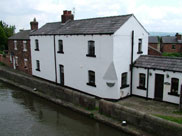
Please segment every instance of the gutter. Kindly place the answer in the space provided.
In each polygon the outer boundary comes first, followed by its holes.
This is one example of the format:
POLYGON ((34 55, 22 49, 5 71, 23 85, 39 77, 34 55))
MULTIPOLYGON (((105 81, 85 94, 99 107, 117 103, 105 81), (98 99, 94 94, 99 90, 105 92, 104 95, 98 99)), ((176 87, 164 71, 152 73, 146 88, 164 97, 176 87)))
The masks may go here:
POLYGON ((55 35, 53 35, 54 43, 54 53, 55 67, 55 81, 57 84, 57 67, 56 54, 56 48, 55 35))
POLYGON ((146 95, 146 99, 148 99, 148 95, 149 87, 149 67, 147 70, 147 90, 146 95))
POLYGON ((130 90, 130 95, 132 95, 132 91, 133 79, 133 52, 134 48, 133 50, 134 46, 134 30, 132 31, 131 42, 131 58, 130 71, 131 71, 130 78, 130 87, 131 85, 130 90))

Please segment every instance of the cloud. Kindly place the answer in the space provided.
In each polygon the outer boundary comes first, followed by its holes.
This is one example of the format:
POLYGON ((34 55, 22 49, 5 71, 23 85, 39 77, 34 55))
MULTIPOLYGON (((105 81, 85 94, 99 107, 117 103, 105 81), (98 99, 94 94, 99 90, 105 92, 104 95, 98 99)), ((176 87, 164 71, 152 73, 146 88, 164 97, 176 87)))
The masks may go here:
POLYGON ((71 10, 74 8, 76 8, 75 18, 78 19, 96 17, 105 16, 118 15, 134 13, 138 19, 148 31, 169 31, 178 32, 182 31, 182 26, 181 28, 182 20, 182 0, 159 0, 161 1, 148 0, 103 0, 45 0, 1 0, 0 7, 0 18, 7 23, 12 25, 16 25, 18 31, 20 28, 29 29, 29 23, 35 16, 39 22, 39 26, 41 26, 48 22, 61 21, 61 17, 62 11, 66 9, 71 10))

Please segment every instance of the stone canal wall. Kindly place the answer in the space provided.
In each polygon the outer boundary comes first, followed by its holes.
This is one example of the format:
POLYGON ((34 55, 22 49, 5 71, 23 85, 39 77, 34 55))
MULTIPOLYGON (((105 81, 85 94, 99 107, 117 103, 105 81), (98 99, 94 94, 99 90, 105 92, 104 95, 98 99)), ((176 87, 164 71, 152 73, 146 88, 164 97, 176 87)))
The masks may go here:
POLYGON ((167 121, 153 116, 128 108, 118 104, 113 103, 108 101, 102 100, 100 100, 99 103, 99 111, 100 113, 116 119, 122 121, 122 120, 126 120, 128 123, 136 126, 156 136, 182 136, 182 125, 177 124, 172 122, 167 121))
POLYGON ((129 108, 109 101, 103 100, 96 100, 96 98, 92 96, 88 95, 66 88, 60 86, 52 83, 26 74, 18 71, 18 72, 8 68, 4 67, 4 68, 0 66, 0 80, 4 81, 19 87, 40 96, 74 110, 89 116, 97 120, 109 125, 117 128, 132 136, 152 136, 150 135, 157 136, 182 136, 182 125, 181 125, 161 119, 129 108), (126 126, 122 126, 121 123, 124 119, 129 124, 126 126), (100 103, 99 104, 97 108, 96 103, 100 103), (69 103, 71 104, 65 104, 65 102, 69 103), (82 107, 82 109, 79 108, 82 107))
POLYGON ((41 80, 37 78, 26 75, 24 75, 24 73, 21 74, 10 71, 1 70, 0 73, 0 77, 2 77, 4 78, 12 81, 32 88, 32 90, 37 91, 43 94, 55 99, 59 99, 85 108, 89 110, 91 110, 95 109, 96 105, 96 101, 95 97, 90 96, 79 92, 74 91, 70 89, 65 88, 58 85, 56 85, 47 81, 41 80))

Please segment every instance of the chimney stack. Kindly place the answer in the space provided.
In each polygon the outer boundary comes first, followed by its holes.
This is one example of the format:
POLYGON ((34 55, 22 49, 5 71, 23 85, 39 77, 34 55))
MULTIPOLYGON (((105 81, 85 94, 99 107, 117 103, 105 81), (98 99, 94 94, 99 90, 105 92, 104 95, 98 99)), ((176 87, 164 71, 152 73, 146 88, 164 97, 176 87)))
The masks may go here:
POLYGON ((30 22, 31 31, 32 30, 37 30, 38 28, 38 21, 37 23, 36 18, 34 18, 34 20, 30 22))
POLYGON ((182 35, 178 33, 175 34, 177 35, 175 35, 177 39, 178 40, 182 40, 182 35))
POLYGON ((74 16, 71 11, 64 10, 63 13, 63 15, 61 15, 62 21, 62 23, 64 23, 69 20, 74 20, 74 16))

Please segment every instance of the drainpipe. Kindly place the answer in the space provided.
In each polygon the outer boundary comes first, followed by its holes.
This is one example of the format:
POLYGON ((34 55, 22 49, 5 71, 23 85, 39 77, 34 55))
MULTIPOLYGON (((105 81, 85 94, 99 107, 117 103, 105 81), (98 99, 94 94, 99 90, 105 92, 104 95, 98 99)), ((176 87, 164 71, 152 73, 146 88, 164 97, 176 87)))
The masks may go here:
POLYGON ((146 95, 146 99, 148 99, 148 95, 149 87, 149 67, 147 70, 147 90, 146 95))
POLYGON ((57 65, 56 61, 57 63, 56 58, 56 48, 55 35, 53 35, 54 43, 54 54, 55 66, 55 80, 57 84, 57 65))
POLYGON ((131 42, 131 58, 130 71, 131 71, 130 78, 130 95, 132 95, 132 91, 133 81, 133 52, 134 48, 133 50, 134 46, 134 30, 132 31, 131 42))

